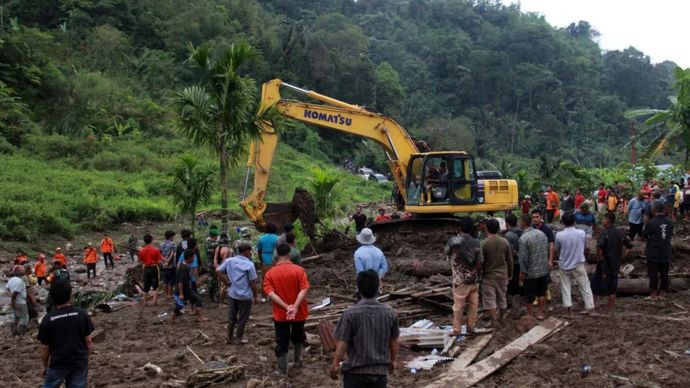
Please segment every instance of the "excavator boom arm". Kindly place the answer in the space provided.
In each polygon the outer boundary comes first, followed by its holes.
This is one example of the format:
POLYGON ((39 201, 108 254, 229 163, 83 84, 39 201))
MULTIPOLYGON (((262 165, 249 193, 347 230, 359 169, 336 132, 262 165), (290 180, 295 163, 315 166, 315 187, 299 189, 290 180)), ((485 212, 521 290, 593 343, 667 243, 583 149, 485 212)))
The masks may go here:
MULTIPOLYGON (((414 141, 403 127, 389 117, 369 111, 359 106, 350 104, 310 91, 287 84, 277 79, 263 83, 260 111, 274 107, 286 117, 305 123, 324 127, 375 141, 383 147, 388 157, 388 162, 393 178, 400 192, 405 193, 405 176, 407 172, 407 165, 411 155, 420 153, 414 141), (322 103, 316 104, 282 99, 280 94, 281 85, 322 103)), ((262 133, 260 140, 252 142, 248 162, 247 180, 245 184, 245 197, 240 204, 253 223, 260 226, 265 225, 264 214, 267 208, 265 197, 272 164, 278 141, 278 136, 270 122, 260 122, 262 133), (254 181, 252 192, 246 195, 249 174, 254 168, 254 181)))

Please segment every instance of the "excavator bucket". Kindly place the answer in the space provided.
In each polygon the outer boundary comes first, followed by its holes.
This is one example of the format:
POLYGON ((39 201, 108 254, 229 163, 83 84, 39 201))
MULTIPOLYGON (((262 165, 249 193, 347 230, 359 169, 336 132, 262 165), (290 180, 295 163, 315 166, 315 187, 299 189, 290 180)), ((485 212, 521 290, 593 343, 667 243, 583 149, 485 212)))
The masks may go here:
MULTIPOLYGON (((297 214, 293 210, 293 204, 290 202, 284 202, 280 203, 268 203, 265 211, 263 215, 264 221, 267 223, 272 223, 278 226, 278 231, 282 231, 284 225, 290 223, 294 223, 297 218, 297 214)), ((265 233, 265 225, 256 228, 265 233)))
MULTIPOLYGON (((263 215, 265 223, 274 223, 278 228, 278 232, 282 231, 285 224, 289 223, 293 223, 299 218, 301 223, 302 229, 313 242, 316 238, 315 233, 315 227, 318 222, 318 219, 315 208, 315 203, 310 193, 304 189, 296 187, 292 202, 288 203, 268 203, 263 215)), ((261 232, 265 232, 265 225, 256 228, 261 232)))

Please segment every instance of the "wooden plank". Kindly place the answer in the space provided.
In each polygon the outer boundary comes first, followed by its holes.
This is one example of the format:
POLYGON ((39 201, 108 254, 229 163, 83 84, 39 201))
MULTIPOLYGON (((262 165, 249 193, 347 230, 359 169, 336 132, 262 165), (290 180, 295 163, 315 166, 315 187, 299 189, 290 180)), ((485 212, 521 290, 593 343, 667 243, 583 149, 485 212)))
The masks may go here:
POLYGON ((465 368, 454 368, 452 373, 448 373, 439 380, 428 386, 434 388, 466 388, 478 383, 491 374, 505 365, 525 350, 530 346, 537 343, 552 333, 562 325, 564 322, 554 317, 550 317, 526 333, 509 344, 493 353, 492 355, 472 365, 465 368))
POLYGON ((468 367, 477 356, 486 346, 491 341, 493 334, 478 336, 467 348, 462 354, 451 363, 449 368, 446 373, 442 378, 427 386, 428 387, 437 387, 437 388, 449 386, 454 386, 453 381, 457 373, 468 367))
POLYGON ((451 365, 450 369, 448 371, 449 373, 453 373, 453 371, 459 371, 469 366, 483 349, 488 345, 494 334, 487 334, 479 337, 462 353, 460 355, 451 365))

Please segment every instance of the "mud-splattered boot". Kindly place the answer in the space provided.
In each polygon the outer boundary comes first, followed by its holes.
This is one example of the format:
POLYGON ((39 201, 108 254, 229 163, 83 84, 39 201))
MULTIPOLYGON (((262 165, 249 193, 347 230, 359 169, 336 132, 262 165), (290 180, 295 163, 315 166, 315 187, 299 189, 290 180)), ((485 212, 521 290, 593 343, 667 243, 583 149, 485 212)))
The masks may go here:
POLYGON ((287 376, 288 372, 288 354, 286 353, 281 355, 277 357, 278 363, 278 369, 280 374, 284 376, 287 376))
POLYGON ((294 367, 301 367, 302 365, 302 356, 303 344, 295 344, 294 347, 294 367))

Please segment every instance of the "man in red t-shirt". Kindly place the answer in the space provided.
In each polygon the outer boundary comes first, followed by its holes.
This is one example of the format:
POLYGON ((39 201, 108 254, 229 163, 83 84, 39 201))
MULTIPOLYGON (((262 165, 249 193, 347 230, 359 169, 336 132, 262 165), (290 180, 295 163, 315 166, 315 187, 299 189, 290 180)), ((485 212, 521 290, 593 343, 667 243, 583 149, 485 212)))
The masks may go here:
POLYGON ((582 193, 580 189, 578 188, 576 191, 576 193, 574 207, 575 210, 580 209, 580 205, 585 202, 586 198, 585 197, 582 193))
POLYGON ((605 185, 602 183, 600 183, 599 189, 597 193, 597 209, 598 213, 602 214, 606 212, 607 206, 607 198, 608 192, 605 188, 605 185))
POLYGON ((294 344, 294 364, 298 367, 301 363, 301 354, 303 346, 306 341, 306 335, 304 329, 304 325, 308 315, 308 304, 306 298, 309 289, 309 285, 306 273, 302 267, 292 263, 290 259, 291 247, 283 242, 276 247, 278 259, 265 275, 263 282, 263 289, 265 294, 273 303, 273 315, 276 337, 276 347, 275 351, 278 361, 278 367, 281 374, 287 375, 289 342, 294 344))
POLYGON ((150 290, 153 289, 153 305, 157 304, 158 291, 157 291, 160 280, 160 272, 159 265, 162 261, 162 255, 160 250, 152 246, 153 236, 150 234, 146 234, 143 239, 144 239, 145 246, 140 249, 137 255, 144 268, 143 281, 143 290, 144 296, 142 300, 143 306, 146 306, 147 297, 150 290))

